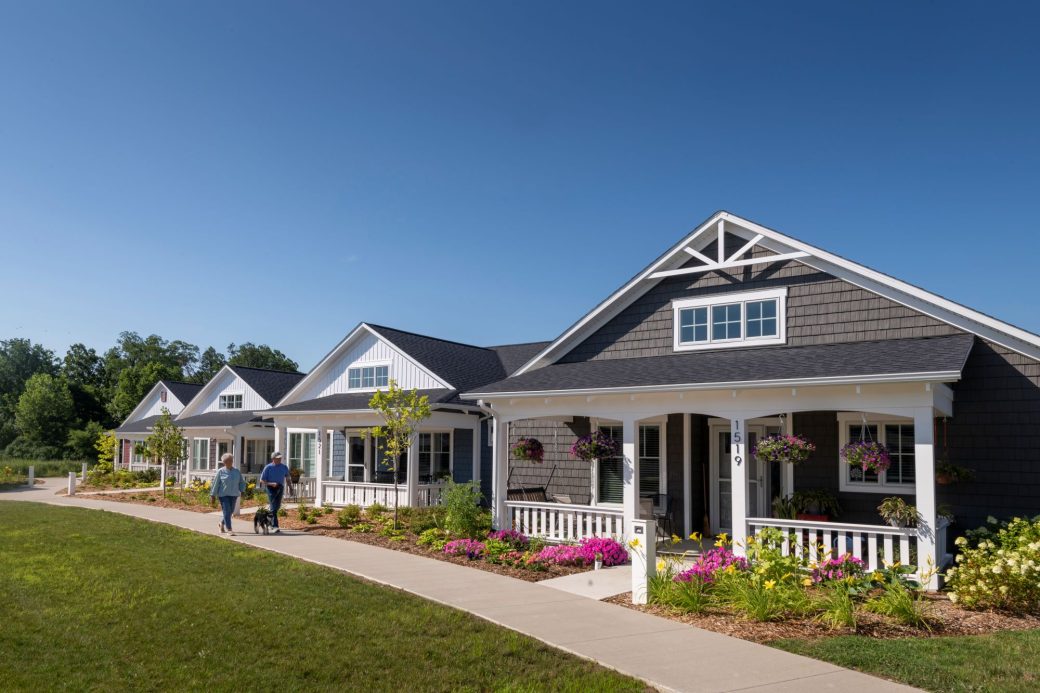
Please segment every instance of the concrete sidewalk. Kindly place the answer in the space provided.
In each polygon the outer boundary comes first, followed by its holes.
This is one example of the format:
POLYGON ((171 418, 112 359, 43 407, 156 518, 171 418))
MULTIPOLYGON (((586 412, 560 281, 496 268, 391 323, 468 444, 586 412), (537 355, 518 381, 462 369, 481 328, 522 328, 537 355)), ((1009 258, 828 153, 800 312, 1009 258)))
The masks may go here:
MULTIPOLYGON (((303 533, 256 536, 245 521, 236 528, 250 530, 227 540, 262 548, 332 568, 454 607, 642 680, 661 690, 690 691, 799 691, 803 690, 910 691, 915 689, 825 663, 568 592, 438 560, 354 542, 303 533)), ((22 500, 98 509, 164 523, 207 534, 219 535, 212 515, 136 504, 54 495, 65 480, 57 479, 35 489, 0 494, 0 500, 22 500)))

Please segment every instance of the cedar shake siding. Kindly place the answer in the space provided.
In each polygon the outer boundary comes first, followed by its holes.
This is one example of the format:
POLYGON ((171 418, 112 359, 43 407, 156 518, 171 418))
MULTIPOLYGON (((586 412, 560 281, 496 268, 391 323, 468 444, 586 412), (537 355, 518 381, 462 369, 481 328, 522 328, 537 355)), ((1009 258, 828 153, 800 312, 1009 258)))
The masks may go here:
POLYGON ((740 275, 715 272, 666 278, 560 359, 561 363, 604 359, 655 356, 674 353, 673 312, 671 302, 676 299, 787 287, 786 345, 793 346, 961 334, 961 330, 795 261, 788 261, 752 271, 749 267, 740 275))
POLYGON ((550 419, 533 419, 511 422, 508 439, 510 450, 520 437, 535 437, 543 444, 545 454, 542 464, 514 459, 510 453, 510 471, 509 488, 528 487, 546 487, 547 494, 566 494, 577 504, 589 504, 591 497, 591 463, 570 457, 569 450, 576 438, 590 432, 589 418, 575 417, 571 423, 550 419))
POLYGON ((343 430, 334 430, 332 434, 332 446, 331 463, 330 468, 332 477, 338 479, 345 479, 346 469, 346 437, 343 430))

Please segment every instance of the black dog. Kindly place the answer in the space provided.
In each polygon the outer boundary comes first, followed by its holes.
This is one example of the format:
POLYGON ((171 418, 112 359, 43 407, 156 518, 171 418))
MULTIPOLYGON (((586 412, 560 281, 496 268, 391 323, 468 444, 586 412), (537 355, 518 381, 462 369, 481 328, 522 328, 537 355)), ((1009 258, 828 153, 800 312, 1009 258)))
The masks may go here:
POLYGON ((272 514, 269 509, 265 507, 258 508, 254 516, 254 532, 258 534, 262 532, 265 536, 270 533, 272 514))

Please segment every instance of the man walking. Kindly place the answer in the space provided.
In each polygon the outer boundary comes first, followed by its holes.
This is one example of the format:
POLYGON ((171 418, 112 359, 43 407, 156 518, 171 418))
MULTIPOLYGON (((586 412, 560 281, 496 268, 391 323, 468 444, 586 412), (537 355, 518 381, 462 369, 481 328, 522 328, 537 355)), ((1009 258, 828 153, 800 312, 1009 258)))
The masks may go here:
POLYGON ((272 515, 272 524, 275 535, 280 533, 278 517, 287 481, 290 475, 289 469, 282 461, 282 453, 276 450, 271 456, 271 462, 265 466, 260 475, 260 484, 265 487, 268 497, 270 511, 272 515))

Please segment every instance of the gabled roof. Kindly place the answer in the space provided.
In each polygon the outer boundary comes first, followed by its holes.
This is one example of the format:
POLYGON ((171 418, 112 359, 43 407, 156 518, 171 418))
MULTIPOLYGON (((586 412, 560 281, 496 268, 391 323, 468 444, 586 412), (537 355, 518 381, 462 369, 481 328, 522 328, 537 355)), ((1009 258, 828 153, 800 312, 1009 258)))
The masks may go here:
POLYGON ((497 353, 506 375, 512 374, 550 344, 549 340, 525 343, 494 346, 487 347, 497 353))
POLYGON ((651 263, 565 331, 518 370, 520 374, 555 362, 670 274, 692 271, 707 271, 716 263, 722 272, 732 267, 792 260, 802 263, 920 312, 1030 357, 1040 359, 1040 336, 900 280, 725 211, 718 211, 651 263), (700 253, 724 233, 737 236, 748 242, 740 252, 726 259, 720 251, 717 261, 700 253), (743 259, 744 254, 754 246, 777 254, 775 258, 763 257, 743 259), (687 268, 692 256, 704 263, 699 269, 687 268))
POLYGON ((150 433, 152 425, 160 418, 160 414, 125 423, 115 430, 115 432, 124 434, 129 433, 150 433))
POLYGON ((159 381, 166 386, 168 390, 178 399, 183 406, 187 406, 193 399, 203 388, 202 384, 168 380, 159 381))
MULTIPOLYGON (((340 393, 294 403, 267 410, 263 414, 335 412, 366 411, 370 409, 369 402, 372 397, 372 392, 359 392, 357 393, 340 393)), ((427 396, 430 404, 442 404, 456 401, 456 391, 443 389, 435 390, 418 390, 418 394, 427 396)))
POLYGON ((305 374, 294 371, 281 371, 240 366, 229 366, 229 368, 270 405, 274 405, 305 377, 305 374))
POLYGON ((469 397, 575 394, 636 389, 643 391, 743 387, 758 387, 867 382, 934 381, 955 381, 959 378, 975 338, 970 333, 947 336, 801 346, 762 347, 673 354, 661 356, 551 364, 463 394, 469 397))

